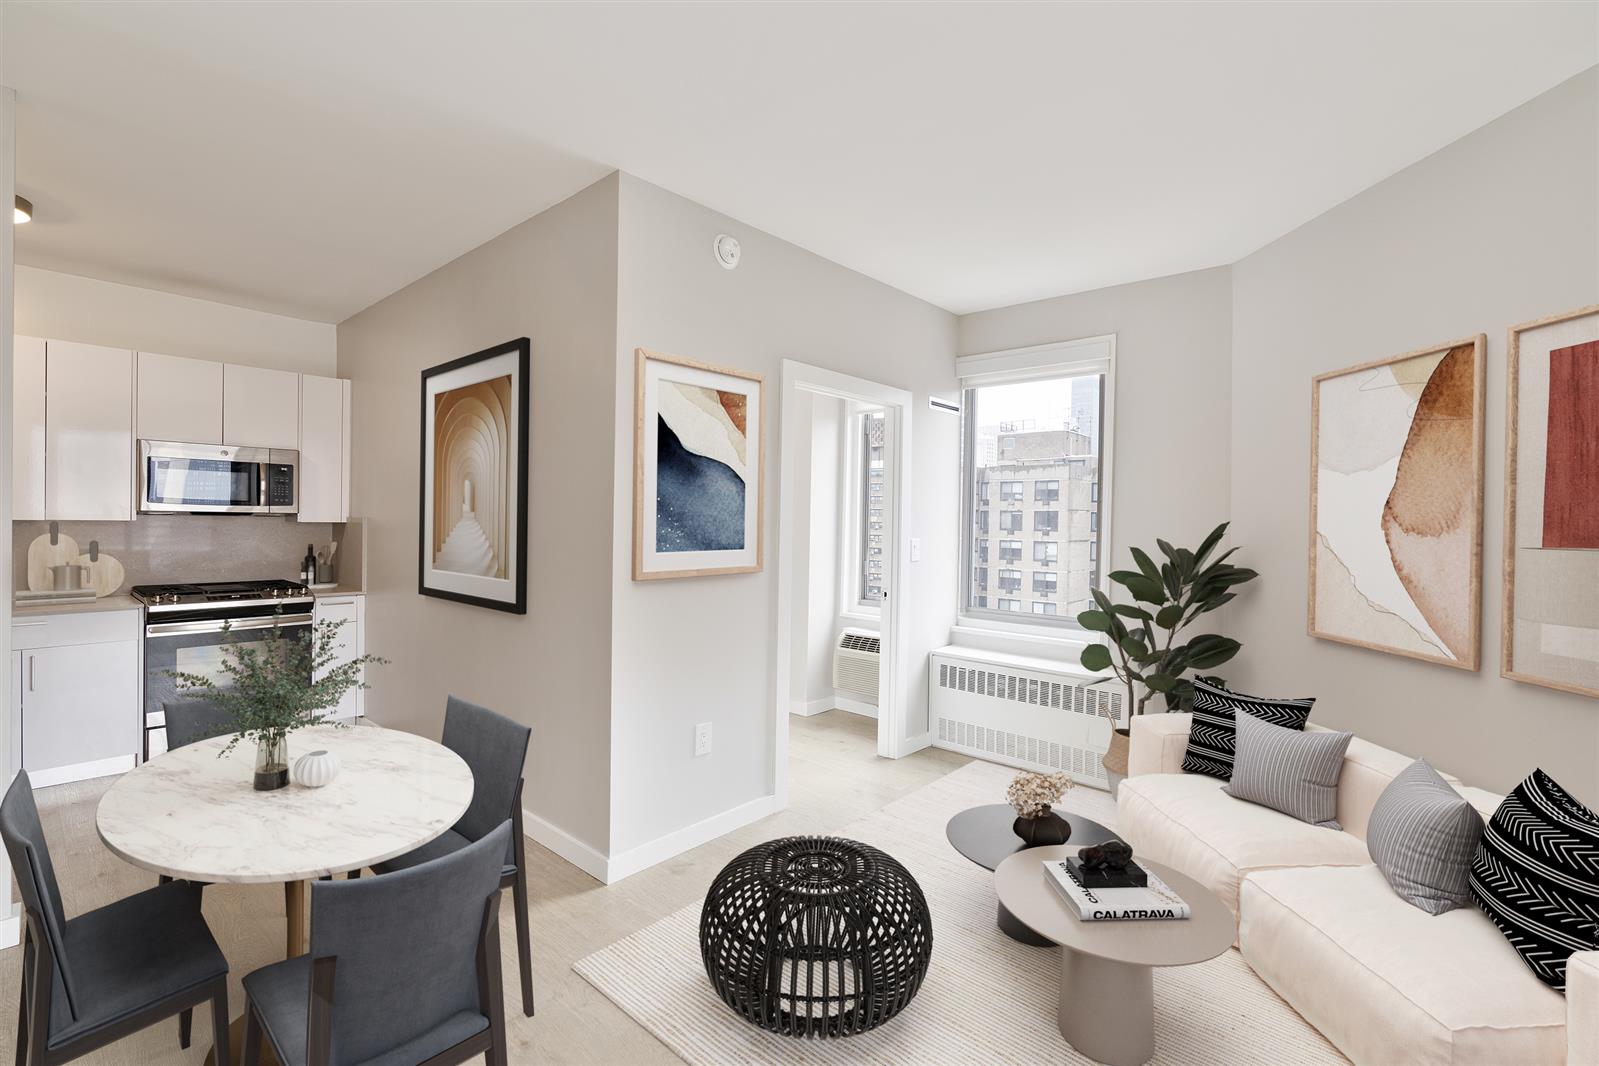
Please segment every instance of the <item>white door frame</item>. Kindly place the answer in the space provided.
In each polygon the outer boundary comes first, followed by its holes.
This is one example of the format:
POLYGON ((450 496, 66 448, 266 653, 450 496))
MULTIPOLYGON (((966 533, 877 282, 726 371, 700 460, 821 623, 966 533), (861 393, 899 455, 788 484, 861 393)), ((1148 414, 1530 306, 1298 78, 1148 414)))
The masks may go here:
POLYGON ((796 521, 800 513, 798 494, 810 486, 797 484, 796 466, 798 453, 806 444, 809 427, 798 415, 799 394, 803 391, 884 408, 886 420, 885 429, 893 442, 889 473, 892 487, 887 501, 890 535, 887 545, 888 597, 881 610, 882 664, 879 686, 878 755, 895 759, 909 753, 913 746, 905 737, 909 687, 906 625, 898 606, 904 589, 909 588, 909 557, 906 527, 911 511, 911 417, 913 397, 909 391, 785 358, 781 367, 782 423, 778 504, 778 592, 775 685, 774 797, 776 809, 785 809, 788 802, 788 760, 791 683, 795 664, 793 647, 796 521))

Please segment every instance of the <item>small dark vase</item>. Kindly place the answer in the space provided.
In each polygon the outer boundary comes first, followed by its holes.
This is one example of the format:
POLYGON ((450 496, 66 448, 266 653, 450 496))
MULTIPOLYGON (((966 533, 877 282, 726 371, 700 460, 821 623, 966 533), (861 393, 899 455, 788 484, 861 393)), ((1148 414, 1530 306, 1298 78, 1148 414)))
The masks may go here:
POLYGON ((1013 823, 1013 832, 1029 847, 1059 845, 1067 842, 1071 834, 1071 824, 1054 812, 1036 817, 1017 817, 1013 823))

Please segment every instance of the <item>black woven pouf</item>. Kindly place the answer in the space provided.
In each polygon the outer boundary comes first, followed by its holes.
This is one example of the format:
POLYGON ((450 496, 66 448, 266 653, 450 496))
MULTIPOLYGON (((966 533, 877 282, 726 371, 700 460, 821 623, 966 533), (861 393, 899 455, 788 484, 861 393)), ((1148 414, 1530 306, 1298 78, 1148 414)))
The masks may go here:
POLYGON ((859 842, 839 838, 791 837, 760 844, 737 857, 716 877, 705 899, 700 924, 702 955, 711 984, 721 998, 748 1021, 764 1029, 793 1036, 847 1036, 871 1030, 901 1012, 916 994, 931 962, 932 922, 923 892, 909 872, 891 856, 859 842))

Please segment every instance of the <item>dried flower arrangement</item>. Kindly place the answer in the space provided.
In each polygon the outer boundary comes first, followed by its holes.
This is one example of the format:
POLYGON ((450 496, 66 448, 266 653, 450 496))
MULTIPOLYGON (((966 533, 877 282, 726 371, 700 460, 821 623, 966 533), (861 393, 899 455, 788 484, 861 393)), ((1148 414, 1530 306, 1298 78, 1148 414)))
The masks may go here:
POLYGON ((1028 772, 1017 774, 1007 788, 1007 800, 1021 818, 1035 818, 1048 814, 1052 806, 1073 784, 1069 774, 1063 772, 1051 775, 1028 772))

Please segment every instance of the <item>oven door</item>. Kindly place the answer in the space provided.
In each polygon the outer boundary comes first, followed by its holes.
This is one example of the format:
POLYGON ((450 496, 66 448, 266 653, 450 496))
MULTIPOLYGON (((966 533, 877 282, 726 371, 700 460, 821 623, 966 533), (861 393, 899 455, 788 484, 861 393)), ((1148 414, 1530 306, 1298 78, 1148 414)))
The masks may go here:
MULTIPOLYGON (((313 615, 308 612, 278 616, 234 617, 227 635, 222 630, 229 620, 222 617, 175 619, 147 616, 144 644, 145 663, 144 688, 145 760, 167 751, 164 704, 186 699, 170 672, 192 673, 211 678, 226 688, 227 674, 222 670, 226 644, 262 647, 276 621, 286 639, 311 641, 313 615)), ((307 656, 307 685, 312 680, 307 656)))
POLYGON ((268 485, 268 472, 272 467, 272 451, 261 449, 140 440, 140 513, 269 513, 274 486, 268 485))

